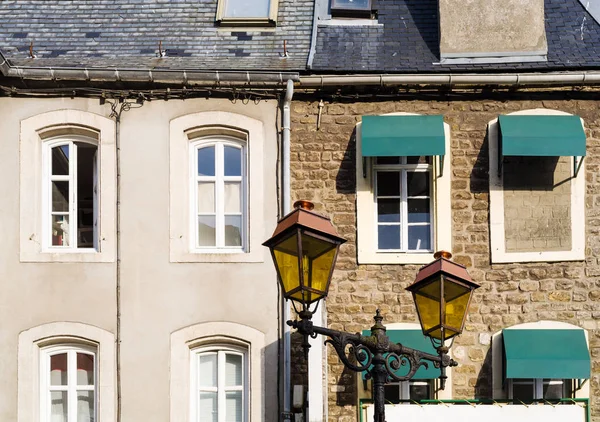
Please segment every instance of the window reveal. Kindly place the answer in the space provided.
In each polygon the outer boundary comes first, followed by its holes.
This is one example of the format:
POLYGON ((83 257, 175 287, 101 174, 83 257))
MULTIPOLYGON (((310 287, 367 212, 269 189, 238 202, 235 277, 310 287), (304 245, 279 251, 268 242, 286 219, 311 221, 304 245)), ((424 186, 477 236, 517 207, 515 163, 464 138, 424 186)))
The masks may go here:
POLYGON ((377 248, 381 251, 432 251, 431 180, 431 157, 377 157, 374 167, 376 185, 375 190, 375 195, 377 214, 377 248))

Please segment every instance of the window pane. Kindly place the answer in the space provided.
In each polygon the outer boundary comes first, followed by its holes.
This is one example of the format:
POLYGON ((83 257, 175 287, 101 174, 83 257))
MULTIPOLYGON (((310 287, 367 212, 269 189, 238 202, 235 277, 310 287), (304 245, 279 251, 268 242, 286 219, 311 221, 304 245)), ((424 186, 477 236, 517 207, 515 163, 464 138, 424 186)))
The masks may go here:
POLYGON ((385 403, 387 403, 396 404, 400 402, 400 385, 396 383, 397 384, 388 384, 384 386, 384 395, 385 403))
POLYGON ((241 355, 233 354, 226 354, 225 373, 225 383, 226 387, 237 386, 241 386, 243 382, 242 373, 243 375, 243 364, 241 355))
POLYGON ((199 392, 198 413, 198 422, 218 422, 217 392, 199 392))
POLYGON ((400 172, 377 172, 377 196, 400 196, 400 172))
POLYGON ((407 194, 409 197, 422 196, 429 196, 429 172, 407 172, 407 194))
POLYGON ((269 8, 270 4, 269 0, 226 0, 225 17, 232 18, 257 17, 263 17, 267 18, 269 15, 269 8))
POLYGON ((52 181, 52 211, 57 212, 69 212, 69 181, 52 181))
POLYGON ((95 402, 94 395, 94 391, 77 391, 77 422, 94 422, 95 418, 94 411, 95 402))
POLYGON ((233 392, 226 392, 226 415, 225 422, 242 422, 243 418, 243 410, 242 391, 237 391, 233 392))
POLYGON ((376 164, 380 164, 382 165, 386 164, 391 165, 396 164, 400 164, 400 157, 377 157, 376 160, 376 164))
POLYGON ((216 224, 214 216, 198 216, 198 244, 200 247, 205 246, 216 246, 216 232, 215 228, 216 224))
POLYGON ((378 249, 400 249, 400 225, 378 225, 378 249))
POLYGON ((400 222, 400 201, 397 199, 378 199, 378 222, 400 222))
POLYGON ((66 215, 52 215, 52 246, 69 246, 69 233, 70 229, 69 222, 69 217, 66 215))
POLYGON ((410 400, 418 401, 421 400, 427 400, 431 399, 430 394, 430 389, 428 383, 420 383, 418 384, 409 384, 409 390, 410 400))
POLYGON ((407 156, 406 159, 407 160, 407 164, 428 164, 432 161, 430 156, 407 156))
POLYGON ((97 179, 96 170, 97 172, 96 160, 97 146, 85 143, 76 143, 77 153, 77 203, 78 217, 77 224, 78 242, 76 246, 80 248, 94 248, 94 232, 95 228, 94 213, 97 185, 96 187, 97 179))
POLYGON ((241 213, 241 183, 225 183, 224 188, 225 192, 225 206, 224 204, 225 213, 241 213))
POLYGON ((550 381, 544 380, 543 385, 543 399, 560 399, 564 397, 564 393, 563 382, 562 380, 552 380, 550 381))
POLYGON ((94 356, 89 354, 77 353, 77 385, 85 385, 87 386, 94 385, 94 356))
POLYGON ((67 385, 67 353, 55 354, 57 355, 50 356, 50 384, 55 386, 60 385, 67 385))
POLYGON ((61 146, 53 147, 51 157, 52 155, 52 175, 69 175, 69 145, 63 145, 61 146))
POLYGON ((408 226, 408 248, 411 250, 430 250, 430 225, 425 225, 421 226, 408 226))
POLYGON ((518 400, 525 402, 529 402, 533 401, 534 397, 534 388, 533 383, 529 384, 513 383, 513 399, 518 400))
POLYGON ((225 246, 242 246, 242 216, 225 216, 225 246))
POLYGON ((408 199, 408 222, 410 223, 425 222, 430 223, 430 199, 408 199))
POLYGON ((211 182, 198 182, 198 213, 215 213, 215 183, 211 182))
POLYGON ((50 421, 53 422, 67 422, 67 411, 68 407, 67 400, 67 391, 53 391, 49 394, 51 394, 50 412, 51 416, 50 421))
POLYGON ((332 0, 332 8, 336 8, 352 10, 363 10, 370 9, 370 0, 332 0))
POLYGON ((215 149, 214 145, 209 147, 199 148, 197 156, 198 160, 198 176, 215 176, 215 149))
POLYGON ((217 387, 217 353, 206 353, 198 356, 199 380, 199 387, 217 387))
MULTIPOLYGON (((224 146, 224 176, 241 176, 241 166, 242 162, 241 157, 241 149, 229 146, 224 146)), ((252 3, 248 0, 244 0, 245 2, 252 3)))

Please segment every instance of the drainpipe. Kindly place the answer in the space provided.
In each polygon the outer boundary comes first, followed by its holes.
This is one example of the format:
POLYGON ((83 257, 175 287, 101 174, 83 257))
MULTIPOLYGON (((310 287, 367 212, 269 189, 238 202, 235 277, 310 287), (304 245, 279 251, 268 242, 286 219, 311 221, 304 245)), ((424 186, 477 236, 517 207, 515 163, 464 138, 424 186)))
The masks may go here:
MULTIPOLYGON (((290 200, 291 194, 290 169, 290 134, 291 130, 290 107, 294 90, 294 84, 292 80, 288 78, 286 87, 286 91, 282 108, 282 197, 282 214, 286 216, 291 210, 290 200)), ((284 393, 284 414, 290 414, 291 410, 291 334, 290 327, 285 323, 292 318, 289 305, 286 300, 282 300, 282 311, 283 317, 281 322, 283 330, 283 345, 284 367, 283 379, 284 393)))

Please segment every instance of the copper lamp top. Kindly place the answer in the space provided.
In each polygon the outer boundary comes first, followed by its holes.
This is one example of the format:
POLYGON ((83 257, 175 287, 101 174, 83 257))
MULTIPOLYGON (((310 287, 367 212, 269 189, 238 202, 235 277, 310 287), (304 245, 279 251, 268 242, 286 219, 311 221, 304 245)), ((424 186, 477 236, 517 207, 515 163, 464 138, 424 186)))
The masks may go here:
POLYGON ((262 244, 268 247, 276 237, 286 231, 291 227, 295 225, 304 227, 336 239, 342 243, 347 242, 337 232, 330 219, 313 211, 315 205, 309 201, 301 200, 294 203, 294 210, 279 220, 274 232, 270 239, 262 244))

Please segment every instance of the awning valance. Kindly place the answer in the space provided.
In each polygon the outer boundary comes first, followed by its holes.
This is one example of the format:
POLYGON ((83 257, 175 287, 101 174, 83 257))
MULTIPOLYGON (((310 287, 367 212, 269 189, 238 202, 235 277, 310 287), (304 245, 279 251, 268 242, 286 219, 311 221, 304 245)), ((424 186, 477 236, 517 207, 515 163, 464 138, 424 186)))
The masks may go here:
POLYGON ((580 329, 506 329, 502 331, 503 337, 505 365, 505 378, 519 378, 584 379, 590 379, 590 356, 584 332, 580 329))
POLYGON ((566 156, 581 157, 586 155, 586 138, 580 117, 572 115, 500 115, 499 119, 501 156, 566 156))
MULTIPOLYGON (((386 333, 390 339, 390 343, 400 343, 404 346, 419 350, 430 354, 437 355, 437 352, 433 346, 429 338, 424 336, 422 330, 418 329, 396 330, 388 329, 386 333)), ((412 379, 418 380, 429 379, 434 379, 440 377, 440 369, 433 366, 433 363, 428 362, 428 368, 421 366, 412 379)), ((401 367, 397 372, 398 377, 399 376, 405 375, 411 368, 407 365, 401 367)), ((368 337, 371 333, 370 330, 366 330, 361 334, 368 337)), ((364 372, 363 378, 367 375, 364 372)))
POLYGON ((429 156, 445 154, 445 141, 443 121, 443 115, 410 115, 394 116, 386 115, 384 116, 362 116, 362 141, 361 152, 363 157, 390 156, 429 156))

